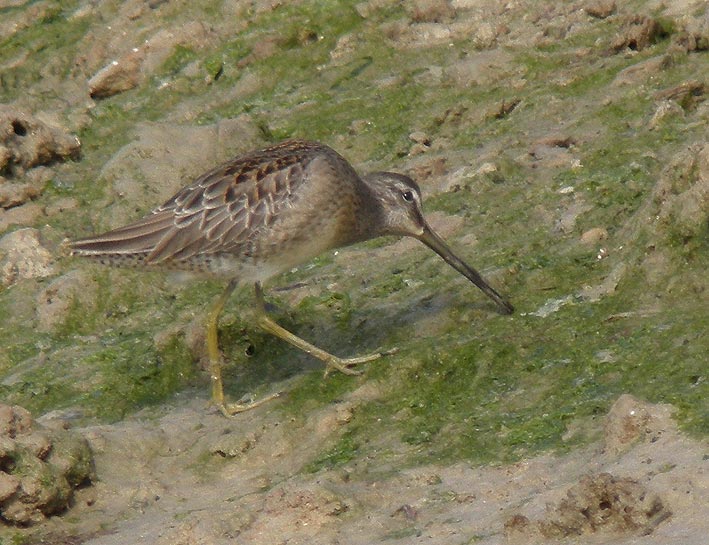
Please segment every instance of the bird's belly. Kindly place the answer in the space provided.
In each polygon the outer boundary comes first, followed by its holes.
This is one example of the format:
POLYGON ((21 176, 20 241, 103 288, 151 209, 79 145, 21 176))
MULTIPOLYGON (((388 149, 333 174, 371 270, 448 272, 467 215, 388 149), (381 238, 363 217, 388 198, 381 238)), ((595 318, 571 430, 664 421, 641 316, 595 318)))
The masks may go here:
POLYGON ((210 256, 194 268, 194 272, 201 272, 213 276, 229 279, 236 279, 243 283, 258 282, 262 282, 290 268, 282 264, 269 260, 262 260, 251 258, 238 257, 228 254, 220 254, 210 256))
POLYGON ((203 272, 214 276, 231 279, 235 278, 242 282, 264 282, 270 278, 310 261, 333 247, 329 236, 322 237, 312 236, 305 241, 282 241, 278 248, 262 248, 252 255, 216 254, 202 257, 190 268, 197 272, 203 272))

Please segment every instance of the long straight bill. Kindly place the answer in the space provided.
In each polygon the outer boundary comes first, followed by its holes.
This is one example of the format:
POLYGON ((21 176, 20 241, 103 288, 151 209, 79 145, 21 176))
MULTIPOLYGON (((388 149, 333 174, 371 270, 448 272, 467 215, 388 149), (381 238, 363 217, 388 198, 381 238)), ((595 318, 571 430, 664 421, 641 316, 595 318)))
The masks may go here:
POLYGON ((514 308, 509 302, 490 286, 487 283, 477 271, 458 258, 441 238, 426 225, 423 234, 418 238, 425 244, 443 258, 443 260, 473 283, 494 301, 495 301, 505 315, 513 312, 514 308))

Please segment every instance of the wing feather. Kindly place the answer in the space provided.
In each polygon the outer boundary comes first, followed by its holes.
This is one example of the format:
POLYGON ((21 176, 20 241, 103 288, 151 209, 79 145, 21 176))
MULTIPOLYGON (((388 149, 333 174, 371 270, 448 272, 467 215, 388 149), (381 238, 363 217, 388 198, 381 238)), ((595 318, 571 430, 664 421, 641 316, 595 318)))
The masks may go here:
POLYGON ((174 226, 174 219, 172 214, 167 211, 150 215, 134 223, 98 236, 78 240, 71 243, 72 252, 76 255, 91 255, 124 254, 136 253, 148 251, 158 243, 174 226))
POLYGON ((145 217, 131 224, 92 238, 77 241, 72 244, 74 253, 82 255, 144 253, 146 263, 155 265, 172 261, 186 262, 198 255, 227 253, 247 256, 257 244, 265 229, 273 223, 283 209, 291 206, 297 189, 307 178, 307 166, 315 158, 324 154, 329 157, 337 155, 333 150, 319 143, 303 141, 288 141, 275 146, 238 157, 204 174, 145 217))

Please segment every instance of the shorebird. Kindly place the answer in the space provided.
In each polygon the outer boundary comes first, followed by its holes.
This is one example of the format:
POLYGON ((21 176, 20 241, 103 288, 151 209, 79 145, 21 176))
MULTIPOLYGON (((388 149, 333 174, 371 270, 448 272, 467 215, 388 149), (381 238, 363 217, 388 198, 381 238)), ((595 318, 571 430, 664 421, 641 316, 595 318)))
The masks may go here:
POLYGON ((387 351, 354 358, 341 358, 321 349, 281 327, 266 312, 262 284, 273 276, 306 262, 327 251, 386 235, 415 237, 426 245, 491 298, 505 315, 514 311, 512 305, 488 284, 477 271, 461 260, 431 228, 423 217, 421 190, 410 177, 392 172, 375 172, 360 177, 346 160, 330 147, 316 142, 291 140, 237 157, 204 174, 140 220, 100 235, 75 241, 70 244, 73 255, 87 257, 108 265, 152 269, 184 270, 230 279, 225 291, 217 300, 208 315, 206 341, 212 385, 212 400, 225 416, 231 416, 259 405, 279 394, 247 403, 226 402, 222 380, 222 358, 218 343, 218 320, 226 302, 239 283, 248 282, 254 285, 256 304, 255 321, 259 327, 324 362, 328 373, 332 368, 347 374, 359 374, 353 367, 391 353, 387 351))

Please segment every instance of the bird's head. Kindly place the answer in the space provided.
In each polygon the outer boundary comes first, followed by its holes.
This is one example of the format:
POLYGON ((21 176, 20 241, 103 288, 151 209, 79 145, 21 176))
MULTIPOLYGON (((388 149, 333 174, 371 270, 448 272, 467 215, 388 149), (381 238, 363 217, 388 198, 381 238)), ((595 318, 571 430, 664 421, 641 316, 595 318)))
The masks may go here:
POLYGON ((420 239, 427 227, 423 214, 421 192, 416 182, 407 176, 389 172, 374 172, 364 176, 363 180, 373 194, 380 206, 377 229, 379 235, 407 235, 420 239))
POLYGON ((495 302, 503 313, 508 314, 513 311, 512 305, 486 282, 478 272, 458 257, 438 235, 430 227, 423 216, 421 192, 417 184, 410 178, 404 175, 388 172, 375 172, 362 177, 380 205, 376 215, 376 225, 372 226, 372 231, 379 235, 389 235, 410 236, 418 239, 438 254, 452 267, 478 287, 495 302))

